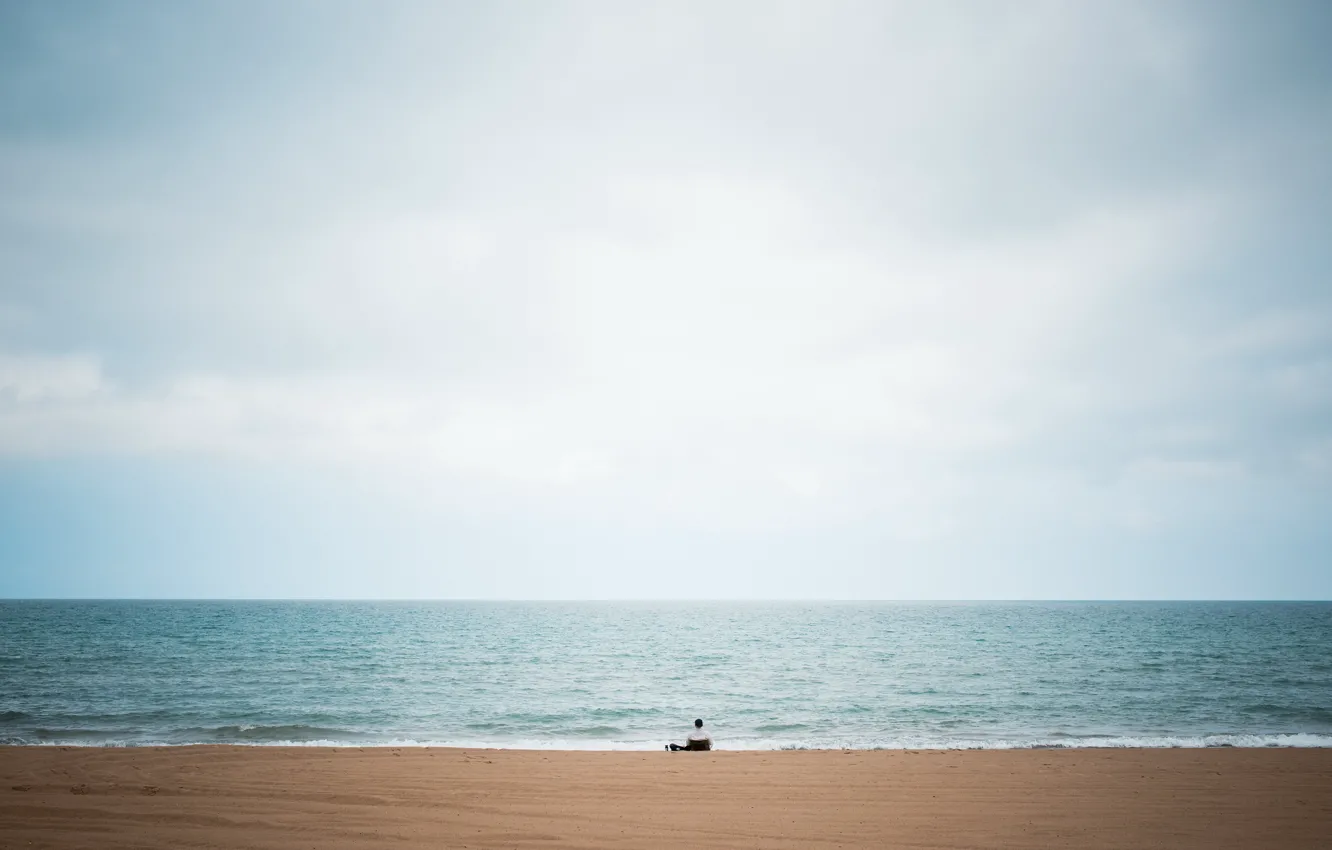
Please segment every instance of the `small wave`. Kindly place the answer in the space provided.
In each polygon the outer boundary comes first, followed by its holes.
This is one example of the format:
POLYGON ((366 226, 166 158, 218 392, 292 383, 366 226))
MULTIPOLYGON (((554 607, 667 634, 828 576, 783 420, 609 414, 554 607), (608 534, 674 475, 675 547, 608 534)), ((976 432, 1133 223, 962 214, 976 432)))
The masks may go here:
POLYGON ((615 719, 623 719, 637 717, 655 717, 660 710, 656 708, 633 707, 609 708, 590 708, 586 713, 595 717, 603 717, 615 719))
POLYGON ((124 735, 123 733, 110 730, 79 728, 46 728, 41 727, 31 730, 38 743, 55 742, 86 743, 98 743, 116 736, 124 735))
POLYGON ((341 742, 348 744, 365 740, 368 736, 351 730, 295 724, 287 725, 234 725, 206 728, 194 728, 178 730, 172 733, 170 743, 269 743, 273 742, 304 743, 319 741, 341 742))
MULTIPOLYGON (((183 730, 166 738, 159 736, 136 737, 76 730, 43 730, 39 732, 67 731, 75 733, 67 737, 44 737, 36 741, 15 737, 0 740, 0 745, 49 745, 104 747, 173 746, 228 744, 248 746, 347 747, 357 748, 426 747, 560 751, 659 751, 662 740, 566 737, 552 738, 506 738, 398 737, 377 739, 361 733, 304 726, 272 726, 243 730, 239 727, 220 727, 214 730, 197 730, 193 737, 183 730)), ((868 740, 805 739, 769 736, 730 740, 720 736, 716 749, 746 751, 803 750, 959 750, 1232 748, 1332 748, 1332 735, 1307 733, 1271 734, 1235 733, 1193 736, 1051 736, 1045 737, 986 739, 911 736, 868 740)))
POLYGON ((30 715, 22 711, 10 710, 0 712, 0 722, 12 722, 27 719, 30 715))
POLYGON ((600 737, 622 735, 623 730, 613 726, 599 725, 594 725, 570 730, 570 734, 580 737, 586 736, 591 737, 595 736, 600 737))
POLYGON ((1288 722, 1292 725, 1305 725, 1309 723, 1326 724, 1332 724, 1332 709, 1313 707, 1295 707, 1282 704, 1266 703, 1259 703, 1245 706, 1243 710, 1250 715, 1260 715, 1280 719, 1288 722))

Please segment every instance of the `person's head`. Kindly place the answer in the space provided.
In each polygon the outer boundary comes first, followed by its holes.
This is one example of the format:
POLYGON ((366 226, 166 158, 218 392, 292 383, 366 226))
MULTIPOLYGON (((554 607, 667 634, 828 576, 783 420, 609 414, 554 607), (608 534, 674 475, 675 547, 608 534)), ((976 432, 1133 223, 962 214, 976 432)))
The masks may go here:
POLYGON ((704 725, 702 719, 697 719, 694 721, 694 725, 696 728, 700 728, 704 725))

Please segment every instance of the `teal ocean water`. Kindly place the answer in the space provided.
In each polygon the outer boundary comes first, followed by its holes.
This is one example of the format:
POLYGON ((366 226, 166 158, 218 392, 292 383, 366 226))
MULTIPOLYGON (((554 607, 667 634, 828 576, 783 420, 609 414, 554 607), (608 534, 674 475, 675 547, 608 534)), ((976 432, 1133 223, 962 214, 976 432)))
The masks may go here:
POLYGON ((653 749, 682 738, 695 717, 705 718, 720 749, 1107 746, 1332 746, 1332 603, 668 603, 0 601, 0 741, 10 744, 120 745, 210 743, 346 745, 442 745, 538 748, 653 749))

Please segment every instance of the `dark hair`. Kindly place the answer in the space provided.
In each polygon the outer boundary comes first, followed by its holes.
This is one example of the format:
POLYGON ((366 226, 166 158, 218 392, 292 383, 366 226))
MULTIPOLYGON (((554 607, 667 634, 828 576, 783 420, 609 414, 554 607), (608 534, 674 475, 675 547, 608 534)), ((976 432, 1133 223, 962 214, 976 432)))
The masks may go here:
POLYGON ((696 719, 694 722, 695 727, 698 728, 703 726, 703 723, 702 719, 696 719))

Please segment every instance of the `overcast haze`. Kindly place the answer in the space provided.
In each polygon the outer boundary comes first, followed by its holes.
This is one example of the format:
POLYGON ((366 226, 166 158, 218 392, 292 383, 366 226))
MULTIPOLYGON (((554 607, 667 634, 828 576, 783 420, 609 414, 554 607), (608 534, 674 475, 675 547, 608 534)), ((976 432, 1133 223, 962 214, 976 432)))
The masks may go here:
POLYGON ((648 598, 1331 598, 1332 576, 1332 4, 1275 2, 581 4, 0 2, 0 596, 648 598))

